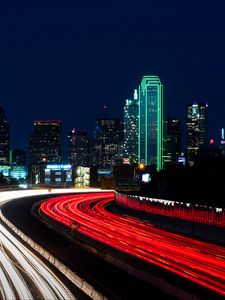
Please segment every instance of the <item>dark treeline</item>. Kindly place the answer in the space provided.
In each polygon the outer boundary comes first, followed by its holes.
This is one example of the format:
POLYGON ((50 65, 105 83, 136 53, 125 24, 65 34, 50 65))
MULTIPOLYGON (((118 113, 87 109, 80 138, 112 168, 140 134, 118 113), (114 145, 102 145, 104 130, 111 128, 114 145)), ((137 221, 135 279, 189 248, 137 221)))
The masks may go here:
POLYGON ((187 202, 195 204, 198 204, 215 207, 225 207, 225 158, 219 157, 197 157, 193 166, 185 165, 168 165, 165 169, 155 173, 150 183, 141 185, 140 195, 150 197, 160 198, 182 202, 187 202))

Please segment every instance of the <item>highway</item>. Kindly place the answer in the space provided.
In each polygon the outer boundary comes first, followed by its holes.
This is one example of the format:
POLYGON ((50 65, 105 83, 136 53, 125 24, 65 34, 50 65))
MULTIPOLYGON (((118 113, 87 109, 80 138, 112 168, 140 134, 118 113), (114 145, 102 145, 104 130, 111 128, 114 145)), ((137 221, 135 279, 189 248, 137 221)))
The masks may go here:
MULTIPOLYGON (((13 235, 7 229, 1 221, 0 226, 0 273, 0 298, 9 300, 18 299, 76 299, 76 295, 72 294, 62 281, 56 276, 50 268, 13 235)), ((35 190, 28 191, 22 191, 0 192, 0 205, 15 198, 20 198, 29 196, 49 194, 47 190, 35 190)), ((57 193, 65 193, 65 190, 57 191, 57 193)))
POLYGON ((155 227, 150 224, 128 216, 117 215, 109 211, 105 208, 114 200, 114 193, 94 193, 90 194, 65 195, 53 198, 42 203, 41 208, 42 212, 57 221, 68 227, 72 228, 80 233, 100 242, 108 245, 132 256, 171 272, 207 289, 223 297, 225 296, 225 251, 224 247, 186 237, 181 235, 168 232, 155 227))
MULTIPOLYGON (((84 245, 78 245, 77 240, 83 241, 84 236, 76 237, 71 240, 67 237, 52 229, 52 226, 48 227, 40 221, 40 217, 36 218, 31 212, 33 205, 38 203, 51 197, 57 196, 53 192, 47 195, 15 199, 5 204, 2 208, 2 212, 5 217, 18 228, 33 240, 49 252, 66 266, 73 272, 82 278, 108 299, 113 300, 131 300, 144 299, 140 294, 145 295, 151 294, 154 299, 175 299, 163 290, 156 286, 122 270, 116 266, 89 252, 84 249, 86 244, 92 242, 89 238, 85 238, 84 245)), ((81 295, 77 296, 79 291, 82 292, 79 288, 69 282, 70 289, 79 300, 87 300, 81 295)), ((54 224, 54 229, 61 224, 55 222, 51 219, 54 224)), ((83 190, 73 190, 73 193, 84 192, 83 190)), ((113 249, 108 247, 104 246, 105 251, 113 249)), ((85 192, 93 192, 94 190, 90 189, 85 192)), ((93 247, 97 246, 94 240, 93 247)))

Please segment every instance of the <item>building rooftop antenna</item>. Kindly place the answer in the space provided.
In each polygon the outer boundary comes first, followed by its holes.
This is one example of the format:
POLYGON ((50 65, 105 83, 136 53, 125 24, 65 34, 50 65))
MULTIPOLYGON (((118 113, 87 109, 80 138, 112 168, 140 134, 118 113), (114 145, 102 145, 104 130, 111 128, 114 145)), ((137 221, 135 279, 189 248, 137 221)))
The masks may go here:
POLYGON ((103 107, 103 118, 106 118, 107 116, 107 106, 105 104, 103 107))

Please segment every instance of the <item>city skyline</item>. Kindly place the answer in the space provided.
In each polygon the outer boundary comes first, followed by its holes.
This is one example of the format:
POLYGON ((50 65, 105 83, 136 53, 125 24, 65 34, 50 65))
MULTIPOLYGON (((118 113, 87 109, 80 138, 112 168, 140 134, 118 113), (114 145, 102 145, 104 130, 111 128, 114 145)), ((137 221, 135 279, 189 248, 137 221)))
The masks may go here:
MULTIPOLYGON (((103 117, 98 117, 94 122, 92 127, 88 128, 89 127, 84 128, 78 127, 66 128, 63 120, 56 120, 62 123, 62 143, 63 147, 64 155, 67 155, 68 148, 67 133, 68 131, 73 129, 78 130, 82 130, 86 131, 89 139, 94 139, 95 133, 95 124, 97 120, 102 118, 111 119, 113 118, 107 106, 104 105, 101 110, 102 114, 99 114, 103 117)), ((167 117, 172 118, 177 118, 181 124, 182 135, 181 138, 182 146, 182 150, 184 153, 188 142, 187 119, 187 114, 186 110, 188 105, 198 105, 200 103, 204 103, 203 101, 194 101, 190 104, 192 102, 187 102, 183 108, 184 112, 184 118, 182 119, 176 116, 166 114, 164 110, 162 113, 162 118, 164 121, 167 117)), ((29 141, 30 135, 32 131, 32 126, 26 140, 22 141, 22 147, 17 146, 14 141, 11 132, 12 127, 10 122, 8 121, 10 128, 10 148, 11 150, 15 149, 19 149, 27 151, 27 156, 29 151, 29 141)), ((213 140, 213 143, 219 145, 221 141, 221 130, 224 130, 225 127, 217 128, 217 132, 215 136, 212 135, 212 129, 209 123, 208 130, 208 135, 206 140, 206 144, 213 140)), ((132 97, 125 99, 123 105, 118 112, 119 117, 113 117, 119 120, 124 123, 125 119, 124 111, 127 101, 131 101, 132 97)), ((133 93, 137 93, 133 97, 137 97, 137 101, 139 102, 138 96, 137 89, 133 88, 133 93)), ((204 102, 208 109, 208 115, 207 119, 210 119, 210 111, 208 108, 208 102, 204 102)), ((159 77, 156 75, 144 75, 142 79, 146 77, 159 77)), ((0 105, 0 106, 4 113, 7 119, 8 120, 8 117, 5 112, 4 106, 0 105)), ((55 121, 49 119, 51 118, 47 118, 39 121, 41 122, 50 121, 55 121)), ((163 111, 166 104, 163 99, 163 111)), ((162 93, 164 99, 164 89, 162 93)), ((35 122, 33 119, 31 123, 35 122)))
POLYGON ((1 262, 0 294, 3 299, 112 299, 131 300, 151 298, 156 299, 222 299, 225 295, 225 111, 224 99, 225 41, 225 0, 170 0, 130 0, 42 1, 0 1, 0 222, 1 262))
POLYGON ((23 3, 0 4, 2 13, 0 35, 2 43, 0 49, 0 100, 11 126, 12 148, 24 148, 28 145, 27 140, 32 127, 32 121, 36 119, 62 119, 65 132, 72 128, 87 129, 90 133, 97 118, 102 117, 104 104, 108 107, 108 116, 122 118, 124 100, 132 97, 133 92, 145 74, 157 74, 164 84, 165 115, 185 120, 185 105, 190 102, 209 102, 209 120, 210 136, 219 138, 220 128, 224 127, 223 86, 224 54, 225 44, 222 38, 225 26, 225 5, 222 0, 181 3, 177 1, 165 1, 141 3, 136 1, 119 3, 115 1, 107 4, 103 2, 82 4, 69 3, 63 4, 55 2, 41 3, 23 3))

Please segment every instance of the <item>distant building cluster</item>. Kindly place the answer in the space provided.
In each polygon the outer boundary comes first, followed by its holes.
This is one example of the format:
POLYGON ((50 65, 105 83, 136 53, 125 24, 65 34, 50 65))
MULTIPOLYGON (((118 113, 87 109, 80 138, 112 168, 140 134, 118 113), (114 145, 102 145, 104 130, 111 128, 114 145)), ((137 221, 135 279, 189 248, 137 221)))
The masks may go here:
MULTIPOLYGON (((165 116, 163 106, 163 84, 158 76, 144 76, 139 86, 135 89, 133 99, 125 99, 124 110, 124 117, 122 121, 118 119, 105 117, 96 120, 92 139, 88 135, 87 130, 73 128, 68 131, 66 148, 63 144, 62 125, 62 120, 33 120, 33 129, 29 137, 29 152, 27 162, 25 150, 15 149, 10 149, 10 127, 2 107, 0 105, 0 173, 7 178, 36 184, 72 186, 84 186, 89 185, 94 171, 97 176, 115 174, 120 177, 135 177, 135 171, 141 163, 151 170, 158 171, 171 164, 192 164, 195 156, 207 152, 214 151, 215 155, 225 155, 225 144, 224 129, 221 129, 221 144, 216 148, 213 139, 209 139, 208 132, 208 103, 200 102, 188 103, 186 107, 186 128, 182 130, 180 120, 175 117, 165 116), (182 131, 186 133, 185 149, 182 148, 182 131)), ((92 182, 98 182, 97 177, 92 182)))

